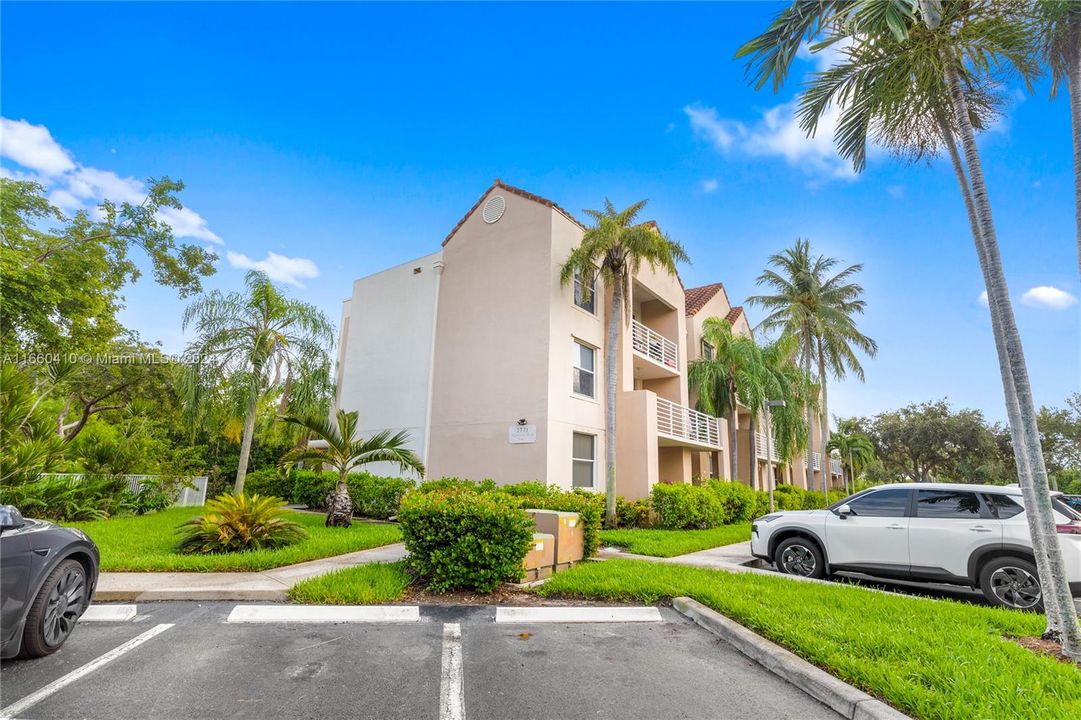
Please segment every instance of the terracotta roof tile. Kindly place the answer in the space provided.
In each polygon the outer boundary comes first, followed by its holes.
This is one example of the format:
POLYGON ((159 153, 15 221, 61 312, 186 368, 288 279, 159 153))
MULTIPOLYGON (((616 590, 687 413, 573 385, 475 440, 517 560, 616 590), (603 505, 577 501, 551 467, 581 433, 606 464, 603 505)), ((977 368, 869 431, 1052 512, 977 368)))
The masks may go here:
POLYGON ((725 318, 729 323, 730 325, 734 325, 736 321, 744 312, 742 306, 736 306, 731 309, 728 313, 725 318))
POLYGON ((519 188, 506 184, 497 178, 489 188, 485 190, 477 201, 453 228, 441 244, 445 246, 465 222, 477 209, 486 196, 494 189, 498 188, 535 202, 539 203, 555 210, 574 223, 584 231, 586 227, 571 214, 552 201, 519 188))
POLYGON ((719 292, 723 290, 723 283, 714 283, 709 285, 693 288, 685 289, 685 314, 689 316, 696 314, 700 310, 719 292))

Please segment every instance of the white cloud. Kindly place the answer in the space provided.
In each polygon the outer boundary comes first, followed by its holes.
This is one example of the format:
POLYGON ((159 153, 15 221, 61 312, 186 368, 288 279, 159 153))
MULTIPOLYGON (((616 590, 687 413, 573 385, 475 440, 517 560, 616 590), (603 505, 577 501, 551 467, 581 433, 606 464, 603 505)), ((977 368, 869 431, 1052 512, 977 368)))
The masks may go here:
POLYGON ((684 110, 696 135, 708 141, 722 154, 738 151, 746 155, 764 157, 782 157, 791 165, 811 173, 839 179, 853 180, 857 177, 849 162, 838 155, 833 142, 833 136, 839 113, 837 106, 830 107, 821 118, 815 135, 809 138, 801 128, 795 115, 796 103, 786 103, 766 110, 756 122, 749 124, 734 120, 719 118, 715 108, 692 104, 685 106, 684 110))
POLYGON ((269 251, 266 258, 262 260, 254 260, 241 253, 227 250, 226 257, 231 266, 241 269, 251 269, 263 271, 271 279, 297 286, 303 287, 302 280, 313 279, 319 275, 319 270, 314 262, 306 258, 292 258, 269 251))
MULTIPOLYGON (((133 177, 122 177, 115 172, 83 165, 75 161, 72 154, 55 141, 47 127, 40 125, 33 125, 26 121, 0 118, 0 155, 30 172, 0 168, 0 176, 40 182, 48 188, 50 201, 63 210, 72 213, 82 209, 88 210, 95 216, 97 205, 104 199, 135 204, 142 203, 148 192, 143 182, 133 177)), ((222 239, 209 229, 207 221, 194 211, 186 207, 180 210, 162 208, 156 217, 170 226, 176 236, 194 238, 217 244, 223 244, 222 239)))
POLYGON ((702 191, 706 193, 711 193, 715 192, 719 188, 719 184, 718 180, 711 178, 712 179, 705 179, 701 184, 702 191))
POLYGON ((1022 303, 1030 306, 1056 310, 1065 309, 1077 303, 1078 299, 1069 293, 1053 286, 1039 286, 1029 289, 1022 297, 1022 303))
POLYGON ((977 303, 986 307, 989 305, 988 294, 986 290, 984 290, 978 295, 977 299, 977 303))
POLYGON ((76 166, 69 153, 54 140, 46 127, 31 124, 25 120, 11 120, 7 118, 0 118, 0 154, 27 169, 35 171, 47 176, 57 175, 73 170, 76 166))

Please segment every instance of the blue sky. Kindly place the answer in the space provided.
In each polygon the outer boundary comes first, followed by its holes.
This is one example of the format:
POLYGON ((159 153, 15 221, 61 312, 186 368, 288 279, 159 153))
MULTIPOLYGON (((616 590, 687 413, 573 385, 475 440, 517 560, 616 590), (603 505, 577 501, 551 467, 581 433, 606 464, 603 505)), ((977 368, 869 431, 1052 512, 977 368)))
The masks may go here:
MULTIPOLYGON (((778 5, 757 2, 704 4, 222 4, 3 4, 0 81, 5 171, 43 177, 60 203, 88 203, 101 194, 138 193, 140 179, 169 175, 188 184, 182 198, 190 211, 173 225, 222 256, 208 287, 238 288, 247 265, 265 262, 292 292, 324 308, 335 322, 354 278, 432 251, 495 177, 554 200, 574 213, 610 198, 619 206, 649 197, 648 215, 687 247, 694 264, 680 271, 687 287, 721 280, 736 303, 751 294, 768 255, 805 236, 816 251, 863 264, 868 310, 861 327, 879 342, 879 357, 866 363, 867 381, 833 384, 830 410, 843 415, 868 414, 913 401, 944 397, 1002 420, 1001 389, 986 308, 977 300, 983 286, 957 189, 946 162, 909 167, 878 153, 858 178, 834 157, 828 135, 807 142, 792 130, 790 103, 815 57, 798 61, 791 85, 779 94, 749 88, 732 53, 766 24, 778 5)), ((1009 115, 981 141, 1002 250, 1038 404, 1058 404, 1078 388, 1081 371, 1072 195, 1073 185, 1068 107, 1040 85, 1031 97, 1013 89, 1009 115)), ((177 296, 146 278, 127 289, 123 321, 170 352, 184 347, 177 296)))

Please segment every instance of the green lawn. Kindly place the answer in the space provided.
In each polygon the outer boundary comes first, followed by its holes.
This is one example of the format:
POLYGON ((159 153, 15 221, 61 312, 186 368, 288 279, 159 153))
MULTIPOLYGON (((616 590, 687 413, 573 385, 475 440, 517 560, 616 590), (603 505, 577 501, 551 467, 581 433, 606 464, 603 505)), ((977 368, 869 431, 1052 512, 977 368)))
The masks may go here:
POLYGON ((671 557, 697 551, 750 540, 750 523, 738 523, 705 530, 618 529, 601 531, 602 544, 621 547, 632 553, 660 557, 671 557))
POLYGON ((1038 636, 1045 626, 1042 616, 954 602, 888 594, 854 586, 797 582, 783 578, 629 560, 584 563, 554 576, 535 591, 543 595, 654 603, 665 598, 689 595, 843 679, 918 718, 931 719, 1081 718, 1081 669, 1031 652, 1003 636, 1038 636))
POLYGON ((392 563, 373 563, 347 568, 301 582, 293 586, 289 592, 289 597, 293 602, 306 604, 358 605, 387 603, 398 599, 409 586, 411 579, 402 562, 392 563))
POLYGON ((86 532, 95 542, 101 552, 101 571, 257 571, 372 548, 401 540, 400 528, 391 524, 354 522, 351 528, 325 528, 322 515, 308 513, 289 513, 290 518, 305 526, 309 534, 307 539, 277 550, 259 550, 241 553, 208 555, 181 555, 173 552, 177 538, 175 528, 186 520, 203 512, 201 507, 170 508, 153 514, 68 524, 86 532))

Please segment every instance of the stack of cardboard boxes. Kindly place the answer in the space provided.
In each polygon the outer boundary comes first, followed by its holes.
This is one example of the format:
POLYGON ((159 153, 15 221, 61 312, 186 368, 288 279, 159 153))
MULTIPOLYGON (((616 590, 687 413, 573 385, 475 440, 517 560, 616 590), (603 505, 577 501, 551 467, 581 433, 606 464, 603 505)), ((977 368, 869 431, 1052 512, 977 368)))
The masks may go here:
POLYGON ((534 521, 537 531, 534 535, 534 544, 524 561, 526 573, 525 581, 529 582, 547 578, 553 573, 569 567, 583 558, 583 529, 578 513, 528 509, 526 511, 534 521))

